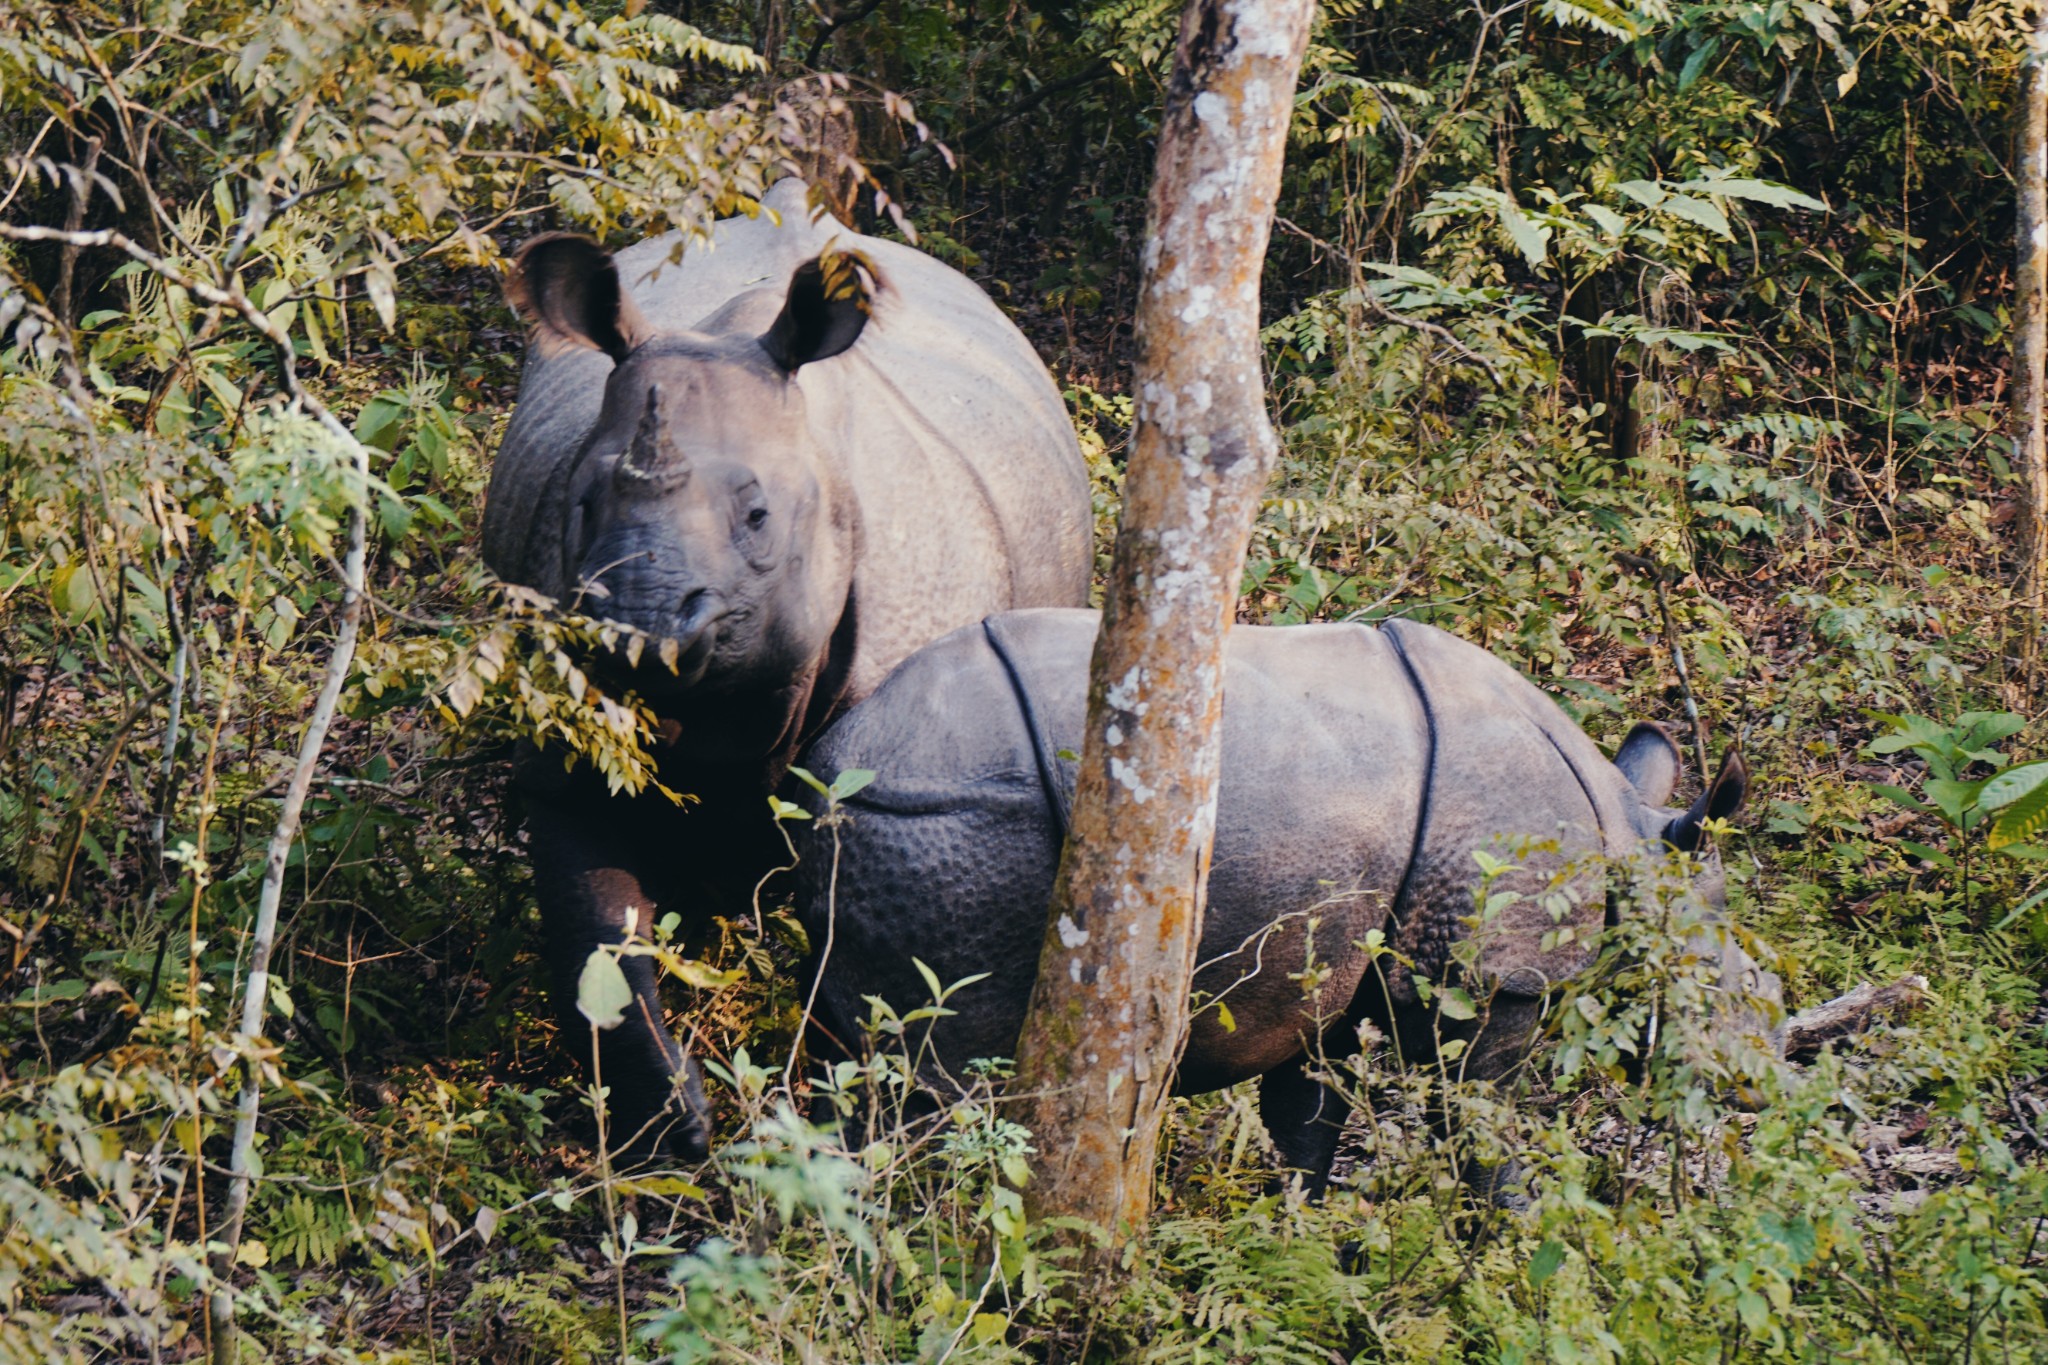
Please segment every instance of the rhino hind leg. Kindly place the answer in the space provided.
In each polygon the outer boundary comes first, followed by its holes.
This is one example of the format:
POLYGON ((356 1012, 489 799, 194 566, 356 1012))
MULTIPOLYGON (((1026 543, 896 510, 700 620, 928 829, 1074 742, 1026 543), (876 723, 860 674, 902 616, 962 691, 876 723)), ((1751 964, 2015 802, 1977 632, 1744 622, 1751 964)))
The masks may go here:
POLYGON ((1326 1190, 1342 1132, 1350 1116, 1351 1106, 1340 1094, 1313 1076, 1314 1061, 1304 1054, 1261 1077, 1259 1092, 1261 1118, 1285 1168, 1302 1172, 1304 1190, 1313 1198, 1320 1198, 1326 1190))
MULTIPOLYGON (((1443 1041, 1460 1036, 1468 1041, 1459 1073, 1465 1079, 1504 1088, 1532 1051, 1544 1017, 1544 1000, 1498 990, 1481 1002, 1478 1018, 1468 1024, 1443 1026, 1443 1041)), ((1461 1181, 1475 1202, 1511 1212, 1524 1212, 1530 1204, 1526 1169, 1518 1159, 1489 1163, 1461 1149, 1470 1145, 1458 1142, 1454 1119, 1441 1109, 1431 1115, 1431 1121, 1459 1155, 1461 1181)))

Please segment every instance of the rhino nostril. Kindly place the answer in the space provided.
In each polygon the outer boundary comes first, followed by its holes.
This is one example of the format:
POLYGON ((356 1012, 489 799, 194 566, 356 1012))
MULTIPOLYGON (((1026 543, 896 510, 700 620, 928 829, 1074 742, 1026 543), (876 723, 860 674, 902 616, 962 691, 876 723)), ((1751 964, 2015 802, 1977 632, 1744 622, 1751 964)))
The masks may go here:
POLYGON ((721 611, 722 597, 708 588, 699 588, 686 593, 680 601, 671 634, 676 639, 687 643, 694 640, 716 621, 721 611))

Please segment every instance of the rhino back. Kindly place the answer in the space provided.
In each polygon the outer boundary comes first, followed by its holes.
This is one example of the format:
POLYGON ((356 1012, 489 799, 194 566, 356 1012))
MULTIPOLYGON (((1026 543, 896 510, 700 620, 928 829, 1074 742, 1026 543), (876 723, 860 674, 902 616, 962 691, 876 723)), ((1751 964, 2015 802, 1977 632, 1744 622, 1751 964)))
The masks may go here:
MULTIPOLYGON (((684 240, 675 233, 653 238, 618 253, 620 280, 652 323, 663 330, 695 329, 750 291, 783 292, 795 267, 831 244, 864 253, 883 281, 868 327, 853 348, 797 372, 817 443, 859 505, 863 548, 855 584, 861 634, 850 695, 865 695, 910 651, 947 629, 1012 606, 1077 605, 1086 598, 1092 524, 1086 473, 1064 405, 1030 343, 976 285, 949 267, 907 246, 857 234, 830 218, 810 221, 799 181, 783 181, 762 200, 777 215, 723 220, 713 228, 713 246, 676 255, 684 240)), ((506 578, 556 591, 565 478, 600 413, 610 358, 584 347, 545 353, 530 349, 519 398, 494 468, 485 517, 485 559, 506 578)))

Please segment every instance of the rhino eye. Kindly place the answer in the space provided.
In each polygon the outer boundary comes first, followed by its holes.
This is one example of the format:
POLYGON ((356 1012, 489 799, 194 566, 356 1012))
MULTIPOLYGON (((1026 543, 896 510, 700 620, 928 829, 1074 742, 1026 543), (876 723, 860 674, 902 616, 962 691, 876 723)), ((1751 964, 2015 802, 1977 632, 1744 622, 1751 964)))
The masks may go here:
POLYGON ((766 508, 757 506, 748 512, 746 519, 747 526, 751 529, 757 530, 765 524, 769 514, 766 508))

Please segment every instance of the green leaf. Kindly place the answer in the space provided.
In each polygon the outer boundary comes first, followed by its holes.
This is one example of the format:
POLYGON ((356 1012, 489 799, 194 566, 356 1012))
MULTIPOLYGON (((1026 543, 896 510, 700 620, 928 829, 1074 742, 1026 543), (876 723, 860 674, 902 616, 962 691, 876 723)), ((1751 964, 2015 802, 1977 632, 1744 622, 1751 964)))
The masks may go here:
POLYGON ((767 798, 773 818, 779 821, 786 820, 808 820, 812 818, 809 812, 794 803, 785 801, 778 797, 772 795, 767 798))
POLYGON ((1602 205, 1589 203, 1581 206, 1583 213, 1604 231, 1609 237, 1620 238, 1625 234, 1627 224, 1622 215, 1602 205))
POLYGON ((1955 860, 1948 854, 1924 844, 1902 840, 1899 845, 1902 849, 1928 863, 1945 868, 1952 869, 1956 866, 1955 860))
POLYGON ((1225 1002, 1219 999, 1216 1003, 1216 1010, 1220 1024, 1227 1033, 1235 1033, 1236 1027, 1234 1016, 1225 1002))
POLYGON ((1669 192, 1656 182, 1644 180, 1632 180, 1616 183, 1614 187, 1617 191, 1652 209, 1658 208, 1669 196, 1669 192))
POLYGON ((1686 182, 1683 187, 1780 207, 1799 208, 1822 212, 1828 211, 1827 203, 1786 186, 1758 179, 1732 177, 1712 177, 1686 182))
POLYGON ((1566 1253, 1563 1245, 1555 1240, 1546 1240, 1539 1247, 1532 1257, 1527 1268, 1527 1278, 1532 1286, 1541 1287, 1561 1267, 1566 1253))
POLYGON ((1951 823, 1961 824, 1965 814, 1976 807, 1979 792, 1984 784, 1980 781, 1962 781, 1940 778, 1929 778, 1923 785, 1924 792, 1951 823))
POLYGON ((722 989, 746 980, 745 969, 723 971, 706 962, 695 959, 677 959, 669 962, 665 956, 664 963, 671 974, 694 988, 709 990, 722 989))
POLYGON ((1732 238, 1733 233, 1725 214, 1709 200, 1682 194, 1669 194, 1658 207, 1662 211, 1694 223, 1724 237, 1732 238))
POLYGON ((1766 1236, 1786 1248, 1796 1266, 1803 1267, 1810 1263, 1817 1253, 1818 1241, 1817 1231, 1813 1223, 1802 1214, 1787 1218, 1768 1213, 1759 1218, 1759 1226, 1766 1236))
MULTIPOLYGON (((2027 843, 2048 826, 2048 781, 2037 781, 2022 793, 2003 805, 1995 816, 1987 838, 1987 847, 1993 851, 2001 851, 2013 846, 2027 843)), ((1995 782, 2025 770, 2011 770, 1990 781, 1995 782)), ((2030 764, 2026 768, 2045 768, 2048 764, 2030 764)))
POLYGON ((1710 38, 1689 55, 1680 72, 1678 80, 1678 90, 1683 91, 1689 89, 1719 50, 1718 38, 1710 38))
POLYGON ((2044 888, 2028 898, 2010 912, 1994 926, 1994 932, 2006 929, 2048 898, 2048 888, 2044 888))
POLYGON ((875 780, 876 774, 873 770, 849 769, 841 772, 835 777, 827 790, 828 797, 835 801, 843 801, 862 790, 875 780))
POLYGON ((977 1313, 973 1319, 970 1334, 977 1344, 987 1346, 1004 1338, 1009 1326, 1008 1316, 1001 1313, 977 1313))
POLYGON ((1882 796, 1907 809, 1918 812, 1925 812, 1931 810, 1928 806, 1908 791, 1896 786, 1885 784, 1869 784, 1868 789, 1875 794, 1882 796))
POLYGON ((1541 266, 1547 260, 1547 245, 1552 230, 1547 227, 1539 227, 1531 221, 1513 201, 1504 198, 1499 205, 1498 214, 1504 227, 1531 267, 1541 266))
POLYGON ((598 1028, 608 1030, 616 1027, 623 1019, 625 1010, 632 1003, 632 994, 616 956, 599 947, 590 953, 579 976, 577 1003, 578 1010, 598 1028))
POLYGON ((1445 1018, 1461 1021, 1468 1021, 1476 1018, 1476 1007, 1468 992, 1461 987, 1448 987, 1441 991, 1440 1011, 1445 1018))
POLYGON ((1985 781, 1978 797, 1978 805, 1985 810, 1999 810, 2048 786, 2048 762, 2034 762, 2010 767, 1985 781))

